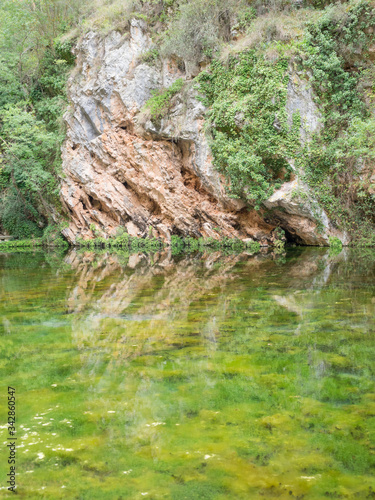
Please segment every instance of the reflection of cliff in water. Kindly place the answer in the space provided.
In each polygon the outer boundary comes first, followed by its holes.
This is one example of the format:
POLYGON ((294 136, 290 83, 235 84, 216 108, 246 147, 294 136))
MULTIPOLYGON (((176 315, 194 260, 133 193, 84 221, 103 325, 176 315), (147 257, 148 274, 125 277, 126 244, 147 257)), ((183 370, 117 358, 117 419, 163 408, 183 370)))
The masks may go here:
POLYGON ((129 262, 125 266, 116 255, 77 254, 73 252, 66 259, 76 270, 77 282, 68 299, 69 311, 74 313, 73 336, 76 342, 83 348, 87 345, 101 345, 101 353, 95 353, 102 357, 107 345, 109 353, 113 351, 113 342, 118 344, 117 356, 124 358, 132 358, 149 353, 155 353, 155 349, 178 349, 188 345, 195 346, 209 343, 211 347, 215 344, 218 333, 215 325, 225 317, 228 293, 233 282, 237 282, 238 292, 246 286, 239 282, 236 267, 243 265, 255 275, 261 274, 261 270, 270 258, 266 256, 250 257, 246 255, 224 256, 219 253, 211 254, 205 258, 190 255, 174 258, 166 252, 155 255, 136 254, 129 257, 129 262))
MULTIPOLYGON (((309 325, 315 321, 314 311, 324 306, 325 292, 335 286, 340 297, 338 307, 348 306, 356 310, 355 296, 347 305, 341 291, 347 286, 346 277, 351 276, 351 287, 355 286, 357 269, 363 285, 363 268, 366 267, 370 282, 374 279, 375 262, 371 253, 360 264, 353 265, 352 252, 346 249, 338 255, 331 255, 328 249, 294 249, 289 251, 286 260, 269 253, 252 256, 244 254, 225 256, 219 253, 173 257, 167 252, 154 255, 134 254, 124 263, 120 255, 70 252, 64 259, 75 273, 74 283, 67 298, 68 311, 73 314, 73 339, 82 351, 87 368, 108 363, 108 368, 112 364, 163 351, 187 348, 207 351, 207 355, 216 350, 219 338, 226 345, 235 343, 237 339, 230 336, 236 321, 236 307, 246 307, 246 316, 240 318, 247 329, 256 333, 269 328, 270 318, 284 309, 290 314, 288 331, 293 334, 310 331, 309 325)), ((367 319, 374 313, 374 304, 369 296, 369 302, 360 305, 366 309, 367 319)))

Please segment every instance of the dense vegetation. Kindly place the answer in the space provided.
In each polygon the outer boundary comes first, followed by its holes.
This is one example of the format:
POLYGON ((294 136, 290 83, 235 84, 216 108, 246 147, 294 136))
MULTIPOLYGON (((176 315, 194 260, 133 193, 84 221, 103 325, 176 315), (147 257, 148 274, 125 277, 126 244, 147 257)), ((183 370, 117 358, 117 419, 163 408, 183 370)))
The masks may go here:
MULTIPOLYGON (((25 238, 40 237, 47 226, 63 222, 58 200, 61 147, 64 136, 62 117, 66 104, 65 90, 68 71, 75 62, 71 50, 77 38, 91 28, 106 33, 114 29, 126 31, 132 17, 142 18, 148 25, 154 44, 142 61, 156 65, 164 57, 175 57, 190 79, 195 77, 203 100, 208 107, 208 128, 215 165, 227 177, 230 195, 241 198, 257 208, 290 175, 292 162, 311 189, 311 194, 326 211, 337 226, 351 231, 362 244, 373 244, 374 190, 364 172, 373 166, 375 152, 374 85, 375 74, 371 52, 375 29, 375 11, 369 0, 352 0, 346 3, 331 4, 319 1, 294 2, 287 0, 260 1, 234 0, 122 0, 87 2, 72 0, 4 0, 0 9, 0 230, 25 238), (299 135, 300 117, 296 114, 291 125, 285 110, 288 79, 295 73, 311 82, 322 117, 323 131, 302 144, 299 135)), ((178 80, 171 88, 160 89, 145 107, 157 123, 169 111, 174 95, 184 89, 184 80, 178 80)))
POLYGON ((68 69, 74 62, 70 43, 61 42, 58 37, 74 23, 76 11, 73 3, 60 1, 46 0, 38 2, 4 0, 0 7, 0 188, 0 229, 18 237, 27 238, 41 236, 44 228, 50 223, 60 221, 58 198, 59 185, 58 176, 61 159, 60 149, 64 134, 62 123, 62 116, 65 106, 65 88, 68 69))
POLYGON ((215 60, 209 70, 200 75, 201 89, 205 94, 204 103, 209 106, 208 117, 211 123, 211 130, 213 135, 212 148, 215 164, 230 180, 230 190, 233 196, 242 198, 259 208, 262 201, 268 198, 272 193, 274 188, 282 184, 281 177, 285 179, 291 170, 287 159, 293 157, 299 144, 298 137, 299 123, 298 116, 293 129, 294 133, 290 133, 285 110, 287 79, 288 58, 280 57, 276 63, 267 61, 263 55, 251 50, 242 53, 236 57, 231 57, 226 64, 215 60))
MULTIPOLYGON (((369 51, 375 28, 375 11, 369 2, 360 0, 346 4, 329 5, 313 21, 301 23, 302 35, 295 37, 280 34, 274 25, 273 35, 267 40, 266 30, 253 49, 254 39, 249 35, 249 48, 239 53, 231 54, 224 60, 215 59, 207 70, 199 75, 200 89, 204 94, 204 103, 209 106, 208 115, 212 140, 211 145, 216 166, 227 176, 231 193, 258 207, 280 183, 280 177, 286 180, 292 163, 311 189, 311 199, 316 199, 339 228, 349 230, 359 244, 374 244, 373 231, 375 202, 372 187, 362 174, 365 166, 371 168, 375 152, 374 132, 375 122, 372 109, 374 84, 374 70, 369 51), (288 80, 297 73, 312 84, 321 115, 322 131, 306 144, 302 144, 299 133, 300 119, 297 113, 293 116, 293 124, 288 123, 285 108, 288 80)), ((259 20, 248 32, 260 27, 259 20)))
POLYGON ((375 91, 374 68, 369 50, 374 41, 375 19, 375 10, 369 1, 358 1, 346 5, 328 6, 316 23, 308 25, 301 59, 304 68, 311 72, 311 79, 323 117, 323 130, 312 142, 305 154, 301 166, 304 170, 306 180, 313 190, 319 202, 327 211, 332 219, 338 226, 351 231, 358 243, 375 245, 375 240, 373 228, 375 209, 375 199, 372 186, 366 178, 365 169, 374 169, 375 148, 374 89, 375 91))

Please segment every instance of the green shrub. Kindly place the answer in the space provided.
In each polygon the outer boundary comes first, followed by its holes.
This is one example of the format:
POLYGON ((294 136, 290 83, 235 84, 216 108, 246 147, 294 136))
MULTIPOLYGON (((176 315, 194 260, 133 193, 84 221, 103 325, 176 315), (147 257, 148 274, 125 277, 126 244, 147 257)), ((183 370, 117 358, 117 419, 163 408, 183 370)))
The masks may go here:
POLYGON ((66 240, 62 237, 61 232, 63 228, 66 224, 62 223, 58 225, 52 222, 50 222, 48 226, 44 229, 43 234, 41 241, 43 246, 52 247, 66 248, 69 246, 66 240))
POLYGON ((160 54, 158 49, 157 48, 153 48, 143 53, 140 57, 140 62, 146 63, 151 65, 155 65, 159 60, 160 58, 160 54))
POLYGON ((0 252, 4 251, 15 250, 19 251, 24 249, 25 250, 29 250, 35 248, 49 246, 53 246, 54 248, 59 247, 58 249, 62 251, 66 248, 67 244, 60 244, 62 243, 51 245, 46 245, 45 241, 41 238, 34 238, 30 239, 24 239, 5 241, 0 241, 0 252))
POLYGON ((77 238, 75 242, 75 246, 92 250, 103 249, 122 249, 134 251, 158 251, 163 248, 163 244, 160 240, 153 238, 143 238, 131 237, 124 231, 120 228, 118 231, 118 235, 114 238, 97 237, 93 239, 85 240, 81 238, 77 238))
POLYGON ((211 237, 205 238, 179 237, 172 234, 170 246, 173 255, 186 252, 190 253, 193 252, 203 252, 208 250, 219 251, 226 253, 236 253, 248 250, 252 253, 256 253, 260 251, 260 246, 258 242, 251 242, 247 244, 237 238, 232 238, 226 237, 218 239, 215 239, 211 237))
POLYGON ((222 43, 230 40, 233 25, 238 29, 244 29, 253 18, 254 12, 244 0, 194 0, 189 2, 181 2, 180 7, 170 25, 169 29, 166 34, 162 49, 164 55, 176 55, 189 62, 194 64, 213 57, 219 53, 222 43))
POLYGON ((0 200, 0 220, 2 228, 7 233, 17 238, 25 239, 33 237, 38 237, 42 236, 42 230, 40 226, 43 226, 43 222, 29 200, 25 198, 22 199, 17 192, 17 191, 12 188, 8 188, 3 194, 0 200))
POLYGON ((355 241, 370 244, 375 221, 375 199, 370 193, 366 184, 360 177, 361 165, 374 160, 374 142, 375 120, 369 113, 360 84, 367 72, 367 66, 371 64, 368 51, 373 39, 372 32, 375 28, 375 10, 368 0, 351 1, 344 6, 340 5, 329 6, 318 20, 308 26, 305 40, 301 48, 301 58, 303 67, 309 71, 319 106, 322 112, 324 128, 320 134, 316 136, 299 160, 304 173, 305 180, 311 187, 317 200, 337 226, 350 232, 355 241))
POLYGON ((200 91, 204 94, 203 103, 210 107, 207 115, 209 122, 209 130, 212 137, 211 146, 215 167, 226 176, 229 182, 229 191, 232 197, 240 197, 258 209, 262 202, 270 196, 275 188, 279 187, 290 171, 288 159, 294 157, 299 148, 299 121, 296 115, 292 131, 287 123, 285 107, 288 79, 288 59, 282 56, 275 62, 271 62, 254 50, 249 50, 235 57, 230 57, 226 64, 214 60, 209 70, 200 74, 198 79, 200 91))
POLYGON ((66 106, 66 82, 69 69, 74 62, 71 41, 62 41, 59 37, 76 23, 82 3, 76 0, 52 1, 43 0, 36 2, 25 1, 15 2, 4 0, 0 6, 0 157, 0 226, 12 234, 22 238, 41 235, 53 210, 56 215, 59 211, 58 191, 59 183, 58 177, 61 164, 61 145, 65 135, 62 123, 62 116, 66 106))
POLYGON ((152 119, 159 120, 165 116, 171 108, 171 101, 174 96, 179 92, 180 92, 184 85, 184 81, 183 78, 180 78, 173 82, 169 88, 156 91, 153 92, 153 96, 145 103, 144 109, 148 109, 150 111, 152 119))
POLYGON ((336 237, 329 237, 329 243, 330 247, 337 247, 342 248, 342 243, 340 239, 336 237))

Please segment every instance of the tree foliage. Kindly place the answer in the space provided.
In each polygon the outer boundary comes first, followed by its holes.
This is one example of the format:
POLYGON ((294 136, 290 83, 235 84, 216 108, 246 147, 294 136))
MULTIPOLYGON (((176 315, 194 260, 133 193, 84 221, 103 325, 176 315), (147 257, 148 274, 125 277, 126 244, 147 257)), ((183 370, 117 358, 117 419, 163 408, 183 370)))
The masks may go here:
MULTIPOLYGON (((322 115, 324 127, 321 133, 312 142, 309 149, 301 160, 305 178, 312 188, 317 199, 337 226, 348 231, 360 242, 375 243, 375 239, 372 235, 375 221, 375 199, 363 173, 374 164, 374 141, 375 119, 364 93, 361 89, 361 83, 367 73, 373 66, 369 51, 373 40, 373 33, 375 29, 375 10, 372 4, 366 0, 350 1, 347 5, 329 5, 317 21, 308 25, 304 42, 301 51, 302 66, 308 70, 322 115)), ((372 81, 372 93, 375 86, 372 81)))
POLYGON ((74 23, 78 5, 74 0, 41 0, 37 1, 25 0, 4 0, 0 6, 0 191, 0 229, 21 237, 38 236, 58 204, 58 174, 61 161, 60 149, 64 134, 62 123, 62 114, 66 104, 65 88, 68 68, 75 61, 71 51, 71 43, 59 39, 60 35, 74 23))

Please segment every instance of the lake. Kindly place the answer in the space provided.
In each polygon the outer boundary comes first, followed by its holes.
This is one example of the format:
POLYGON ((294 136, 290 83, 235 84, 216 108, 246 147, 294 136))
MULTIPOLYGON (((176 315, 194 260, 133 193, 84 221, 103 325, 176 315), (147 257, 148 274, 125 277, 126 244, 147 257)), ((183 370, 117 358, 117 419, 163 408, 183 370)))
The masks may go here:
MULTIPOLYGON (((375 498, 375 252, 346 249, 338 253, 322 248, 292 248, 280 256, 271 253, 228 255, 218 253, 171 255, 166 251, 155 255, 70 252, 65 255, 41 252, 0 254, 1 399, 6 402, 8 385, 16 390, 16 479, 19 498, 76 499, 255 499, 259 498, 298 499, 375 498)), ((0 463, 2 496, 11 498, 6 489, 7 459, 7 407, 2 403, 0 427, 2 450, 0 463)))

